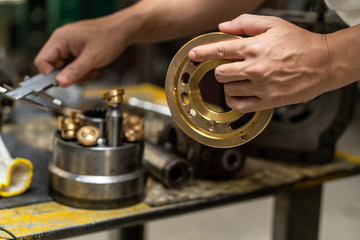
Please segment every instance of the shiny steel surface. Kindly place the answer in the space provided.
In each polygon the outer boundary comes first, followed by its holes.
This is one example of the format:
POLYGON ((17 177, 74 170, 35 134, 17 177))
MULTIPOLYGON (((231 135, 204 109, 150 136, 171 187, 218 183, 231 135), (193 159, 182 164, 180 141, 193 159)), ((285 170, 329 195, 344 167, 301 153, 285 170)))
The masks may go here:
POLYGON ((123 142, 122 140, 123 122, 123 116, 121 111, 119 107, 114 107, 114 105, 110 106, 109 106, 108 110, 107 110, 105 118, 106 124, 106 145, 111 146, 121 146, 123 142))
POLYGON ((67 141, 60 138, 56 134, 53 158, 54 164, 60 168, 70 172, 78 174, 99 175, 108 176, 122 174, 133 171, 141 167, 141 163, 143 150, 143 143, 124 143, 123 146, 117 147, 100 146, 92 147, 84 147, 78 144, 74 141, 67 141))
POLYGON ((115 147, 102 146, 86 147, 82 146, 76 141, 62 140, 58 134, 55 136, 53 159, 49 165, 51 193, 56 200, 62 203, 75 207, 95 209, 107 209, 128 206, 136 203, 142 200, 145 195, 146 179, 145 169, 142 166, 143 146, 143 142, 131 143, 125 143, 121 146, 115 147))
POLYGON ((269 122, 273 114, 273 110, 268 110, 255 112, 251 118, 239 127, 232 127, 234 123, 240 120, 246 115, 233 110, 225 112, 220 112, 210 109, 202 99, 199 85, 204 75, 218 66, 228 62, 223 60, 212 60, 201 63, 194 63, 186 56, 193 47, 218 41, 238 39, 241 37, 220 33, 210 33, 197 37, 190 41, 181 48, 175 56, 169 66, 166 78, 165 90, 168 104, 173 117, 178 126, 189 136, 195 140, 205 145, 220 148, 227 148, 241 145, 255 138, 266 126, 269 122))

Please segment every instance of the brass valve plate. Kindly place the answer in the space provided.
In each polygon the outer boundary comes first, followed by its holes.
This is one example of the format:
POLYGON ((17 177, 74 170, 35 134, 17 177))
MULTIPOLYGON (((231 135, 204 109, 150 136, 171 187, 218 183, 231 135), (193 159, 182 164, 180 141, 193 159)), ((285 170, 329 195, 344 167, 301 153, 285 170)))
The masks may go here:
POLYGON ((212 60, 201 63, 195 63, 188 58, 188 52, 193 48, 200 45, 226 40, 238 39, 241 37, 222 33, 211 33, 199 36, 191 40, 182 47, 173 58, 169 66, 166 78, 165 88, 167 101, 174 120, 176 123, 188 136, 201 143, 208 146, 220 148, 226 148, 238 146, 250 141, 263 131, 269 122, 273 114, 273 109, 255 112, 249 118, 249 114, 244 114, 234 110, 223 112, 216 111, 209 108, 202 98, 199 85, 205 74, 220 65, 229 62, 224 60, 212 60))

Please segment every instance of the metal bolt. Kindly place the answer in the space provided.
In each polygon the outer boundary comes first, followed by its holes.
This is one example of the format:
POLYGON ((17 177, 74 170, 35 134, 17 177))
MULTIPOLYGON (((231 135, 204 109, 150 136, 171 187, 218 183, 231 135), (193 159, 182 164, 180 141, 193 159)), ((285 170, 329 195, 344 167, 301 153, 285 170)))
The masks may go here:
POLYGON ((65 118, 60 127, 61 129, 61 137, 64 139, 70 140, 76 138, 76 131, 78 127, 78 125, 70 119, 69 118, 65 118))
POLYGON ((133 142, 142 140, 144 133, 143 126, 143 122, 138 116, 127 114, 126 118, 124 118, 123 127, 123 132, 125 140, 129 142, 133 142))
POLYGON ((124 90, 122 89, 113 89, 115 90, 111 90, 103 94, 103 98, 106 102, 108 106, 116 107, 122 103, 123 101, 124 90))
POLYGON ((82 126, 77 132, 76 137, 78 141, 81 145, 88 146, 93 146, 97 144, 97 140, 98 140, 100 136, 100 132, 99 129, 93 126, 82 126))

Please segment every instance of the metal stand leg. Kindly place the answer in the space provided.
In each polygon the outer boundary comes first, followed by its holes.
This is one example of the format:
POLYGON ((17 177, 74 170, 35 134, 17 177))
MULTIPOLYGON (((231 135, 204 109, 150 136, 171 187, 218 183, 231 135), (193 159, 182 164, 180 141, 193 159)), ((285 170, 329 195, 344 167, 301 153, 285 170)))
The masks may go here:
POLYGON ((145 240, 145 228, 143 224, 139 225, 135 225, 135 226, 121 228, 120 235, 120 239, 123 240, 145 240))
POLYGON ((276 195, 275 210, 273 226, 273 240, 318 240, 318 232, 320 212, 322 185, 318 185, 312 187, 296 189, 282 193, 276 195))

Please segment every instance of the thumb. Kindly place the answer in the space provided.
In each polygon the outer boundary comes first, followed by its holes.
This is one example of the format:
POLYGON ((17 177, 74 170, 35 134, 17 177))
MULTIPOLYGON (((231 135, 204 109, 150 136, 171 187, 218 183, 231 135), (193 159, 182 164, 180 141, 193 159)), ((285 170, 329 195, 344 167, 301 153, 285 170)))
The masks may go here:
POLYGON ((62 71, 58 74, 56 78, 58 82, 61 87, 67 87, 73 84, 74 83, 79 81, 85 77, 93 68, 92 63, 92 57, 88 56, 89 55, 84 52, 81 54, 75 59, 70 63, 64 67, 62 71))
POLYGON ((271 28, 275 26, 276 22, 280 20, 279 18, 268 16, 264 16, 248 14, 243 14, 238 17, 230 21, 219 24, 219 30, 222 32, 235 35, 240 35, 245 34, 249 36, 255 36, 265 32, 271 28))

